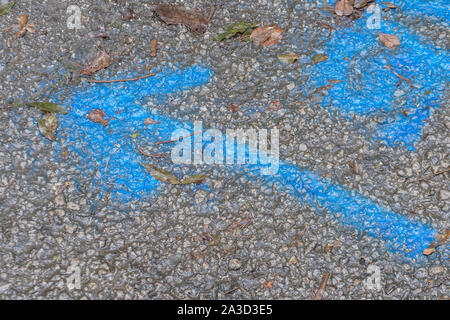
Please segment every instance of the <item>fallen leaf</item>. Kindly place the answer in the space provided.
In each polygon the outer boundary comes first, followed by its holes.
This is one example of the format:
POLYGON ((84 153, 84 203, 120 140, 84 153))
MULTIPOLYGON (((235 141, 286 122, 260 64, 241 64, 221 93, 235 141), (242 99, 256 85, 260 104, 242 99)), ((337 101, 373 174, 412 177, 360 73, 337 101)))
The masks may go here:
POLYGON ((273 102, 272 103, 267 109, 267 111, 277 111, 281 109, 282 107, 282 105, 280 101, 277 100, 273 102))
POLYGON ((282 29, 276 25, 268 25, 261 27, 257 28, 251 33, 250 38, 252 42, 259 46, 264 46, 266 47, 274 45, 280 40, 282 39, 282 37, 283 29, 282 29))
POLYGON ((423 254, 428 256, 429 255, 430 255, 436 251, 436 249, 434 248, 428 248, 424 250, 423 253, 423 254))
POLYGON ((240 34, 244 35, 252 33, 250 32, 258 26, 255 24, 250 23, 246 22, 237 22, 231 24, 226 28, 224 32, 218 35, 215 40, 219 42, 234 37, 239 34, 240 34))
POLYGON ((105 127, 109 125, 110 120, 111 119, 107 118, 107 115, 104 110, 96 108, 90 110, 88 116, 87 114, 87 118, 91 121, 95 123, 98 123, 105 127))
POLYGON ((162 21, 169 25, 178 24, 182 24, 186 26, 190 31, 200 34, 206 32, 209 23, 213 16, 215 12, 215 6, 211 7, 210 11, 208 16, 195 10, 187 10, 177 5, 163 4, 158 4, 156 5, 151 5, 150 9, 156 13, 162 21))
POLYGON ((59 125, 58 120, 55 115, 54 113, 47 113, 43 115, 38 124, 39 125, 39 129, 42 135, 52 141, 56 140, 55 134, 57 130, 59 125))
POLYGON ((127 21, 133 19, 135 17, 135 13, 133 8, 132 6, 128 8, 127 7, 126 11, 122 12, 122 17, 121 15, 122 20, 127 21))
POLYGON ((398 36, 389 34, 381 33, 379 33, 379 40, 382 44, 388 48, 395 48, 399 46, 400 45, 400 41, 398 36))
POLYGON ((289 64, 294 62, 298 60, 299 56, 298 54, 294 53, 289 53, 285 54, 278 56, 278 58, 281 62, 285 64, 289 64))
POLYGON ((156 57, 157 53, 157 39, 153 39, 150 44, 151 49, 151 53, 150 56, 152 57, 156 57))
POLYGON ((81 73, 87 75, 91 75, 100 70, 109 67, 111 64, 111 59, 109 55, 104 51, 101 51, 93 61, 91 61, 85 69, 81 70, 81 73))
POLYGON ((202 183, 206 176, 202 174, 195 174, 197 175, 192 175, 185 178, 181 181, 181 184, 185 185, 186 184, 198 184, 202 183))
POLYGON ((54 103, 46 102, 31 102, 33 103, 28 103, 28 105, 39 109, 46 112, 63 114, 67 114, 68 112, 60 105, 54 103))
POLYGON ((146 118, 145 120, 144 118, 144 123, 145 125, 154 124, 158 124, 162 122, 160 121, 155 121, 150 118, 146 118))
POLYGON ((15 1, 11 1, 11 2, 5 4, 1 6, 0 7, 0 16, 7 14, 12 9, 16 3, 15 1))
POLYGON ((314 300, 321 300, 323 295, 324 294, 327 283, 330 276, 330 274, 329 272, 325 272, 322 277, 321 283, 318 290, 317 291, 314 297, 314 300))
POLYGON ((339 16, 348 16, 352 14, 353 12, 353 5, 352 5, 350 0, 337 0, 335 3, 335 13, 339 16))
POLYGON ((332 250, 334 246, 333 244, 327 244, 324 248, 324 253, 327 254, 331 253, 332 250))
POLYGON ((19 29, 19 31, 15 33, 17 37, 22 37, 28 32, 33 33, 36 31, 34 30, 35 24, 33 23, 28 24, 28 22, 29 16, 25 14, 21 14, 18 18, 18 25, 16 25, 19 29))
POLYGON ((180 182, 173 174, 149 164, 142 163, 138 161, 138 163, 146 169, 152 177, 159 181, 171 184, 176 185, 180 184, 180 182))
POLYGON ((386 8, 387 10, 391 9, 395 9, 399 8, 393 3, 387 2, 382 2, 382 5, 384 5, 388 8, 386 8))
POLYGON ((321 54, 318 54, 314 55, 311 59, 311 63, 313 66, 321 62, 323 62, 327 60, 328 58, 328 56, 321 54))

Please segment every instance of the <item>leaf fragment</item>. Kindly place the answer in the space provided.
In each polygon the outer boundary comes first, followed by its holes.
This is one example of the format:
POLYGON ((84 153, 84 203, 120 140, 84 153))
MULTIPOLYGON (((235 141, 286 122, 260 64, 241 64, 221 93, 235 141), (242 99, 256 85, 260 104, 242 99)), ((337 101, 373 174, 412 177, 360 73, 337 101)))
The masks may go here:
POLYGON ((178 185, 181 183, 180 182, 173 174, 162 169, 161 169, 149 164, 142 163, 139 161, 137 162, 147 170, 149 174, 157 180, 162 182, 167 183, 174 185, 178 185))
POLYGON ((367 6, 370 3, 375 1, 373 0, 355 0, 354 3, 354 8, 361 9, 367 6))
POLYGON ((39 129, 42 135, 52 141, 54 141, 56 138, 55 134, 57 130, 59 125, 58 120, 55 115, 54 113, 47 113, 43 115, 38 124, 39 125, 39 129))
POLYGON ((400 40, 398 36, 389 34, 381 33, 379 33, 379 40, 382 44, 388 48, 395 48, 399 46, 400 46, 400 40))
POLYGON ((112 62, 110 57, 104 50, 97 55, 97 57, 90 62, 87 67, 80 71, 83 74, 87 75, 91 75, 104 68, 106 68, 110 66, 112 62))
POLYGON ((178 24, 183 24, 191 31, 198 34, 202 34, 206 32, 208 25, 210 21, 214 15, 216 8, 212 6, 208 15, 207 16, 203 13, 196 10, 187 10, 177 5, 165 4, 159 4, 155 5, 151 5, 150 9, 156 13, 162 21, 169 25, 178 24))
POLYGON ((289 53, 278 56, 278 58, 281 62, 285 64, 289 64, 293 63, 299 59, 299 55, 295 53, 291 52, 292 53, 289 53))
POLYGON ((140 131, 138 130, 134 132, 131 136, 131 138, 136 139, 139 135, 140 131))
POLYGON ((227 26, 227 27, 224 32, 218 35, 215 39, 218 42, 234 37, 239 34, 243 34, 243 35, 256 28, 258 25, 246 22, 236 22, 227 26))
POLYGON ((65 114, 69 113, 65 110, 65 108, 60 105, 54 103, 46 102, 31 102, 33 103, 28 103, 28 105, 39 109, 45 112, 56 113, 61 114, 65 114))
POLYGON ((0 16, 7 14, 12 9, 16 3, 16 1, 12 1, 10 2, 5 4, 1 6, 0 7, 0 16))
POLYGON ((276 25, 268 25, 261 27, 257 28, 252 32, 250 36, 250 40, 254 43, 259 46, 263 46, 268 47, 274 45, 282 39, 283 28, 282 29, 276 25))
POLYGON ((311 65, 313 65, 313 66, 321 62, 323 62, 327 60, 328 58, 329 57, 323 54, 317 54, 315 55, 311 58, 311 65))
POLYGON ((152 39, 150 45, 151 49, 151 53, 150 56, 152 57, 156 57, 157 53, 157 46, 158 44, 157 39, 152 39))

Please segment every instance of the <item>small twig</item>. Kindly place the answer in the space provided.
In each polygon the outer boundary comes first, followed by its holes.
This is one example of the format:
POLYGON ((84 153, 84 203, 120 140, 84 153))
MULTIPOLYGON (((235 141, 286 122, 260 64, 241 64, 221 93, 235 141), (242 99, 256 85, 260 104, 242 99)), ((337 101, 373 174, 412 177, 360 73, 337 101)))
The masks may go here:
POLYGON ((322 277, 322 280, 319 288, 314 297, 314 300, 321 300, 327 284, 330 274, 329 272, 325 272, 322 277))
POLYGON ((202 130, 202 131, 189 134, 189 135, 184 136, 177 139, 165 141, 161 141, 156 143, 156 145, 164 144, 169 143, 175 142, 191 136, 205 132, 207 130, 202 130))
POLYGON ((120 148, 121 146, 119 144, 115 144, 116 148, 109 156, 107 161, 104 173, 106 174, 107 172, 108 167, 109 163, 110 160, 113 154, 117 152, 120 148))
POLYGON ((154 73, 152 73, 147 75, 139 77, 127 79, 123 79, 107 80, 92 80, 90 79, 86 80, 87 82, 92 83, 107 83, 122 82, 135 81, 153 76, 156 74, 154 73))
POLYGON ((225 292, 223 293, 226 295, 231 293, 239 289, 243 291, 245 293, 250 297, 253 298, 253 297, 248 291, 243 288, 241 287, 243 286, 239 286, 237 287, 236 287, 232 289, 225 292))
POLYGON ((410 183, 422 181, 433 177, 447 172, 450 171, 450 167, 449 167, 445 169, 432 174, 430 174, 426 176, 419 178, 418 179, 409 181, 408 183, 410 183))
POLYGON ((155 158, 164 158, 168 160, 168 155, 165 153, 156 153, 152 154, 145 152, 141 146, 138 146, 138 149, 143 156, 145 156, 155 158))

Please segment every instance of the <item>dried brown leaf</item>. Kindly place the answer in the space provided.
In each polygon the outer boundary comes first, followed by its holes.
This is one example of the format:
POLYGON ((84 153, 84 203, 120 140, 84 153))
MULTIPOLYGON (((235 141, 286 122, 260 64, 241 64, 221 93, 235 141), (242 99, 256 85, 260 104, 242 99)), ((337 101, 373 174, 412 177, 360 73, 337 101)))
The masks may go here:
POLYGON ((233 112, 237 112, 239 108, 239 105, 234 103, 229 103, 228 108, 233 112))
POLYGON ((144 120, 144 124, 147 125, 153 124, 157 124, 161 123, 161 121, 157 121, 150 119, 152 118, 147 118, 145 119, 144 120))
POLYGON ((195 10, 187 10, 177 5, 161 4, 150 6, 150 9, 156 13, 162 21, 169 25, 178 24, 182 24, 186 26, 189 30, 198 34, 203 34, 207 29, 209 23, 213 16, 215 12, 215 7, 211 7, 210 11, 208 16, 195 10))
POLYGON ((99 123, 103 126, 105 127, 109 125, 110 118, 107 118, 107 115, 104 110, 96 108, 95 109, 91 109, 87 117, 89 120, 95 123, 99 123))
POLYGON ((381 33, 379 33, 379 40, 382 44, 388 48, 395 48, 399 46, 400 46, 400 40, 398 36, 389 34, 381 33))
POLYGON ((283 29, 282 29, 276 25, 268 25, 261 27, 257 28, 251 33, 250 37, 251 41, 257 45, 266 47, 274 45, 280 40, 282 39, 282 37, 283 29))
POLYGON ((54 141, 56 138, 55 134, 57 130, 59 125, 58 120, 55 115, 54 113, 47 113, 42 116, 42 117, 39 122, 39 129, 42 135, 52 141, 54 141))
POLYGON ((81 69, 81 73, 87 75, 91 75, 100 70, 104 68, 106 68, 110 66, 112 62, 110 57, 105 51, 101 51, 94 60, 89 63, 87 67, 82 70, 81 69))

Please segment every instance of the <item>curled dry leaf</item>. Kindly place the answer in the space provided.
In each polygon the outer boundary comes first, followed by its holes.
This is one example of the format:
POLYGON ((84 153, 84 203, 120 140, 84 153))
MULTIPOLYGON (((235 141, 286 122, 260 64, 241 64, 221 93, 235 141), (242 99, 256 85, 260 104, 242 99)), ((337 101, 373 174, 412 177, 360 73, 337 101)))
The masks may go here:
POLYGON ((39 129, 42 135, 52 141, 54 141, 56 138, 55 134, 57 130, 59 125, 58 120, 55 115, 54 113, 47 113, 42 116, 42 117, 39 122, 39 129))
POLYGON ((285 64, 289 64, 294 62, 298 60, 299 56, 298 54, 294 53, 289 53, 285 54, 278 56, 278 58, 281 62, 285 64))
POLYGON ((151 49, 151 53, 150 56, 152 57, 156 57, 157 53, 157 39, 153 39, 150 44, 151 49))
POLYGON ((87 117, 89 120, 95 123, 99 123, 103 126, 105 127, 109 125, 109 121, 110 121, 106 114, 104 110, 96 108, 95 109, 91 109, 87 117))
POLYGON ((388 48, 395 48, 399 46, 400 46, 400 41, 398 36, 389 34, 381 33, 379 33, 379 40, 382 44, 388 48))
POLYGON ((189 30, 198 34, 202 34, 206 32, 208 25, 210 21, 214 15, 215 11, 215 6, 211 7, 208 16, 195 10, 187 10, 177 5, 161 4, 157 5, 151 5, 150 9, 156 13, 162 21, 169 25, 178 24, 182 24, 186 26, 189 30))
POLYGON ((280 40, 282 39, 282 37, 283 29, 282 29, 276 25, 268 25, 261 27, 257 28, 251 33, 250 38, 252 42, 259 46, 264 46, 266 47, 274 45, 280 40))
POLYGON ((81 73, 87 75, 91 75, 100 70, 109 67, 111 64, 111 59, 109 55, 104 51, 101 51, 94 60, 90 62, 88 66, 85 69, 81 70, 81 73))
POLYGON ((335 13, 339 16, 348 16, 352 14, 353 12, 353 6, 350 0, 337 0, 335 3, 335 13))
POLYGON ((33 23, 28 24, 28 22, 29 16, 24 14, 18 16, 18 24, 17 26, 19 30, 16 34, 17 37, 22 37, 28 32, 33 33, 36 31, 34 30, 35 24, 33 23))

